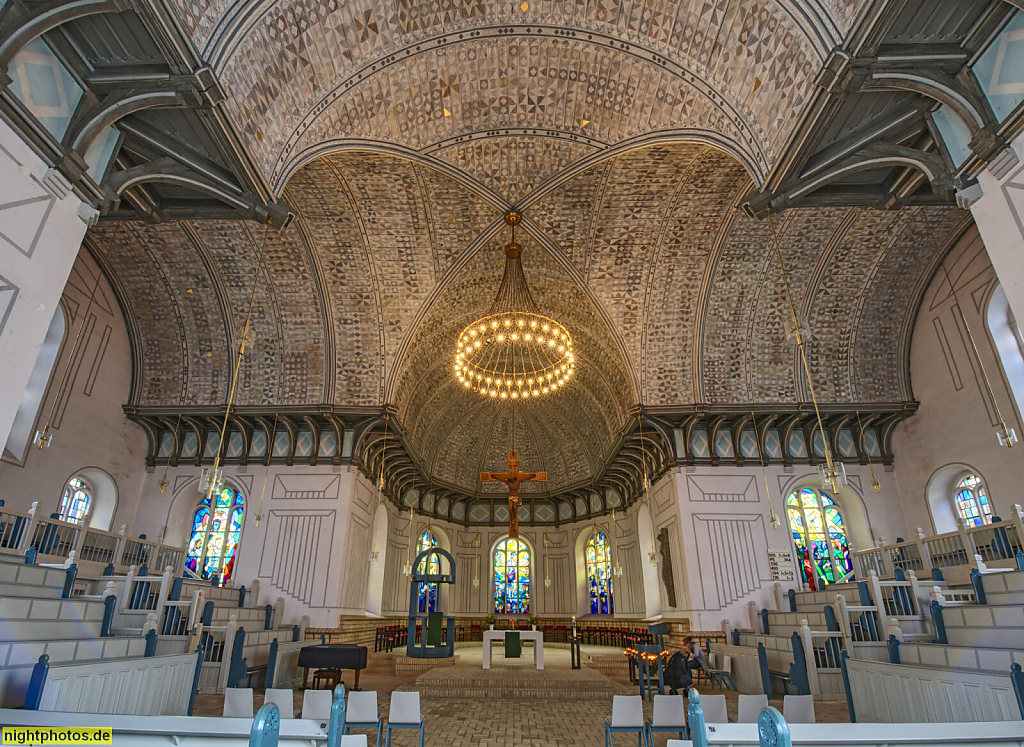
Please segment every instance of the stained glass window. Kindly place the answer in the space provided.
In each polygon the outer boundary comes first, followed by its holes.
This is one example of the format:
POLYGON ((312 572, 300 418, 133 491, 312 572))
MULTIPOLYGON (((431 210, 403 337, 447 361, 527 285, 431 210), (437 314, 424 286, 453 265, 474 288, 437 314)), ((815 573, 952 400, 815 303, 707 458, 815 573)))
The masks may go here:
POLYGON ((972 474, 964 478, 956 485, 954 497, 958 513, 967 526, 981 526, 992 522, 992 510, 986 490, 979 476, 972 474))
POLYGON ((496 613, 525 614, 529 612, 530 570, 530 552, 526 544, 518 540, 509 538, 499 543, 494 554, 494 609, 496 613))
POLYGON ((80 478, 74 477, 67 483, 63 495, 59 514, 61 520, 71 523, 80 523, 88 513, 92 498, 90 486, 80 478))
POLYGON ((598 532, 587 542, 585 555, 592 614, 610 614, 614 613, 611 585, 611 554, 608 541, 603 532, 598 532))
POLYGON ((186 555, 186 566, 202 579, 210 579, 216 574, 224 585, 231 578, 237 554, 244 514, 244 501, 241 493, 230 488, 224 488, 214 496, 211 521, 211 503, 209 498, 204 498, 194 513, 192 531, 186 555))
POLYGON ((821 578, 827 583, 835 583, 837 577, 843 578, 852 571, 852 564, 845 526, 839 508, 829 496, 814 489, 806 488, 790 494, 787 500, 787 514, 794 543, 802 568, 804 579, 811 588, 816 588, 816 579, 821 578))
MULTIPOLYGON (((438 588, 436 583, 421 583, 419 591, 419 613, 437 611, 437 596, 438 588)), ((437 555, 429 555, 421 561, 417 571, 422 574, 440 574, 440 563, 437 555)), ((417 547, 417 555, 421 552, 437 545, 436 537, 428 531, 424 531, 420 536, 417 547)))

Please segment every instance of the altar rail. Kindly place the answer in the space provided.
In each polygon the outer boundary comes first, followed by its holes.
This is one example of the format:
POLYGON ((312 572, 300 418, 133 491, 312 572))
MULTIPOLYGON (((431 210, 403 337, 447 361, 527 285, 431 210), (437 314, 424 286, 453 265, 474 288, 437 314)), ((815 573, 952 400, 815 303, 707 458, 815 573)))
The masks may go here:
POLYGON ((156 568, 171 567, 174 575, 182 573, 185 555, 185 549, 162 544, 162 539, 150 540, 126 536, 128 526, 123 524, 117 533, 88 527, 88 515, 78 524, 39 515, 38 502, 34 502, 26 514, 0 507, 0 551, 23 555, 31 546, 38 550, 38 562, 61 562, 73 557, 76 562, 96 563, 99 567, 114 566, 115 571, 125 572, 132 565, 140 566, 147 562, 156 568))
POLYGON ((897 567, 905 572, 912 570, 922 576, 930 576, 933 568, 941 569, 948 581, 965 582, 976 554, 993 567, 1014 568, 1016 552, 1024 550, 1024 510, 1019 503, 1012 507, 1008 519, 977 527, 967 527, 959 516, 957 531, 931 536, 926 535, 922 529, 917 529, 916 538, 886 545, 884 538, 879 538, 879 546, 852 553, 857 578, 866 579, 873 570, 881 578, 894 577, 897 567))

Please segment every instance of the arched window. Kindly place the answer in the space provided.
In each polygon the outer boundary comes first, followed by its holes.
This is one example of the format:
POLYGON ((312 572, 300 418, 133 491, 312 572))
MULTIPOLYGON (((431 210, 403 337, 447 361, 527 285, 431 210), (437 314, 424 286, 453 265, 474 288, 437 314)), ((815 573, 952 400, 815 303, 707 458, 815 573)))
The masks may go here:
POLYGON ((597 532, 587 543, 585 553, 586 565, 592 614, 610 614, 614 613, 611 584, 611 555, 609 545, 605 536, 602 532, 597 532))
POLYGON ((954 500, 958 514, 967 526, 981 526, 992 522, 992 509, 985 487, 978 475, 970 474, 959 481, 954 489, 954 500))
POLYGON ((529 612, 530 574, 530 552, 526 544, 518 540, 508 538, 498 544, 494 554, 494 609, 496 613, 525 614, 529 612))
POLYGON ((1010 307, 1004 290, 1000 284, 993 293, 989 301, 986 321, 999 358, 999 362, 1003 370, 1019 413, 1024 413, 1024 336, 1010 307))
POLYGON ((59 515, 60 520, 76 524, 81 523, 89 512, 92 501, 92 490, 88 483, 79 477, 73 477, 67 484, 63 493, 59 515))
MULTIPOLYGON (((419 613, 437 611, 437 583, 421 583, 419 591, 419 613)), ((431 555, 421 561, 418 569, 418 573, 435 574, 440 574, 440 563, 437 555, 431 555)), ((437 541, 433 534, 428 531, 421 533, 417 546, 417 554, 437 545, 437 541)))
POLYGON ((211 521, 210 498, 204 497, 194 514, 192 532, 186 559, 186 566, 201 579, 210 579, 216 574, 224 585, 231 578, 237 555, 244 515, 244 501, 240 492, 227 487, 215 494, 211 521))
POLYGON ((805 488, 791 493, 787 500, 787 514, 798 556, 802 565, 804 578, 811 588, 816 588, 816 579, 821 578, 827 583, 834 583, 853 571, 845 526, 839 508, 829 496, 814 489, 805 488))

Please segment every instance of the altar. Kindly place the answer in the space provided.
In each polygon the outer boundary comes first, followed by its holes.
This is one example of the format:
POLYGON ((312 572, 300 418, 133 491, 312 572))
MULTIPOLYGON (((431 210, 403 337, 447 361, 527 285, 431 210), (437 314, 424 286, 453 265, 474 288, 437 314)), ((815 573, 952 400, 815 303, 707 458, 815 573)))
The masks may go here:
MULTIPOLYGON (((520 642, 534 641, 534 663, 537 670, 544 670, 543 651, 543 633, 539 631, 519 631, 520 642)), ((488 630, 483 632, 483 645, 482 668, 487 671, 491 666, 491 652, 492 644, 496 641, 504 641, 506 631, 496 630, 488 630)))

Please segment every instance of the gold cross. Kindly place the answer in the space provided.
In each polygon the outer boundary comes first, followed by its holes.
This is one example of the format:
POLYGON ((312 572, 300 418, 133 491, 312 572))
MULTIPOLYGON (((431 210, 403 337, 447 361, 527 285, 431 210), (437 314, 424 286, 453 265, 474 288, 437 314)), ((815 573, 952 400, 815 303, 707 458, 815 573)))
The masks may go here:
POLYGON ((518 508, 520 504, 518 493, 519 485, 528 481, 547 481, 547 472, 519 472, 518 468, 519 462, 518 452, 514 451, 508 453, 508 465, 509 471, 505 473, 480 472, 480 482, 496 481, 505 483, 509 490, 509 504, 510 518, 509 537, 517 540, 519 536, 518 525, 518 508))

